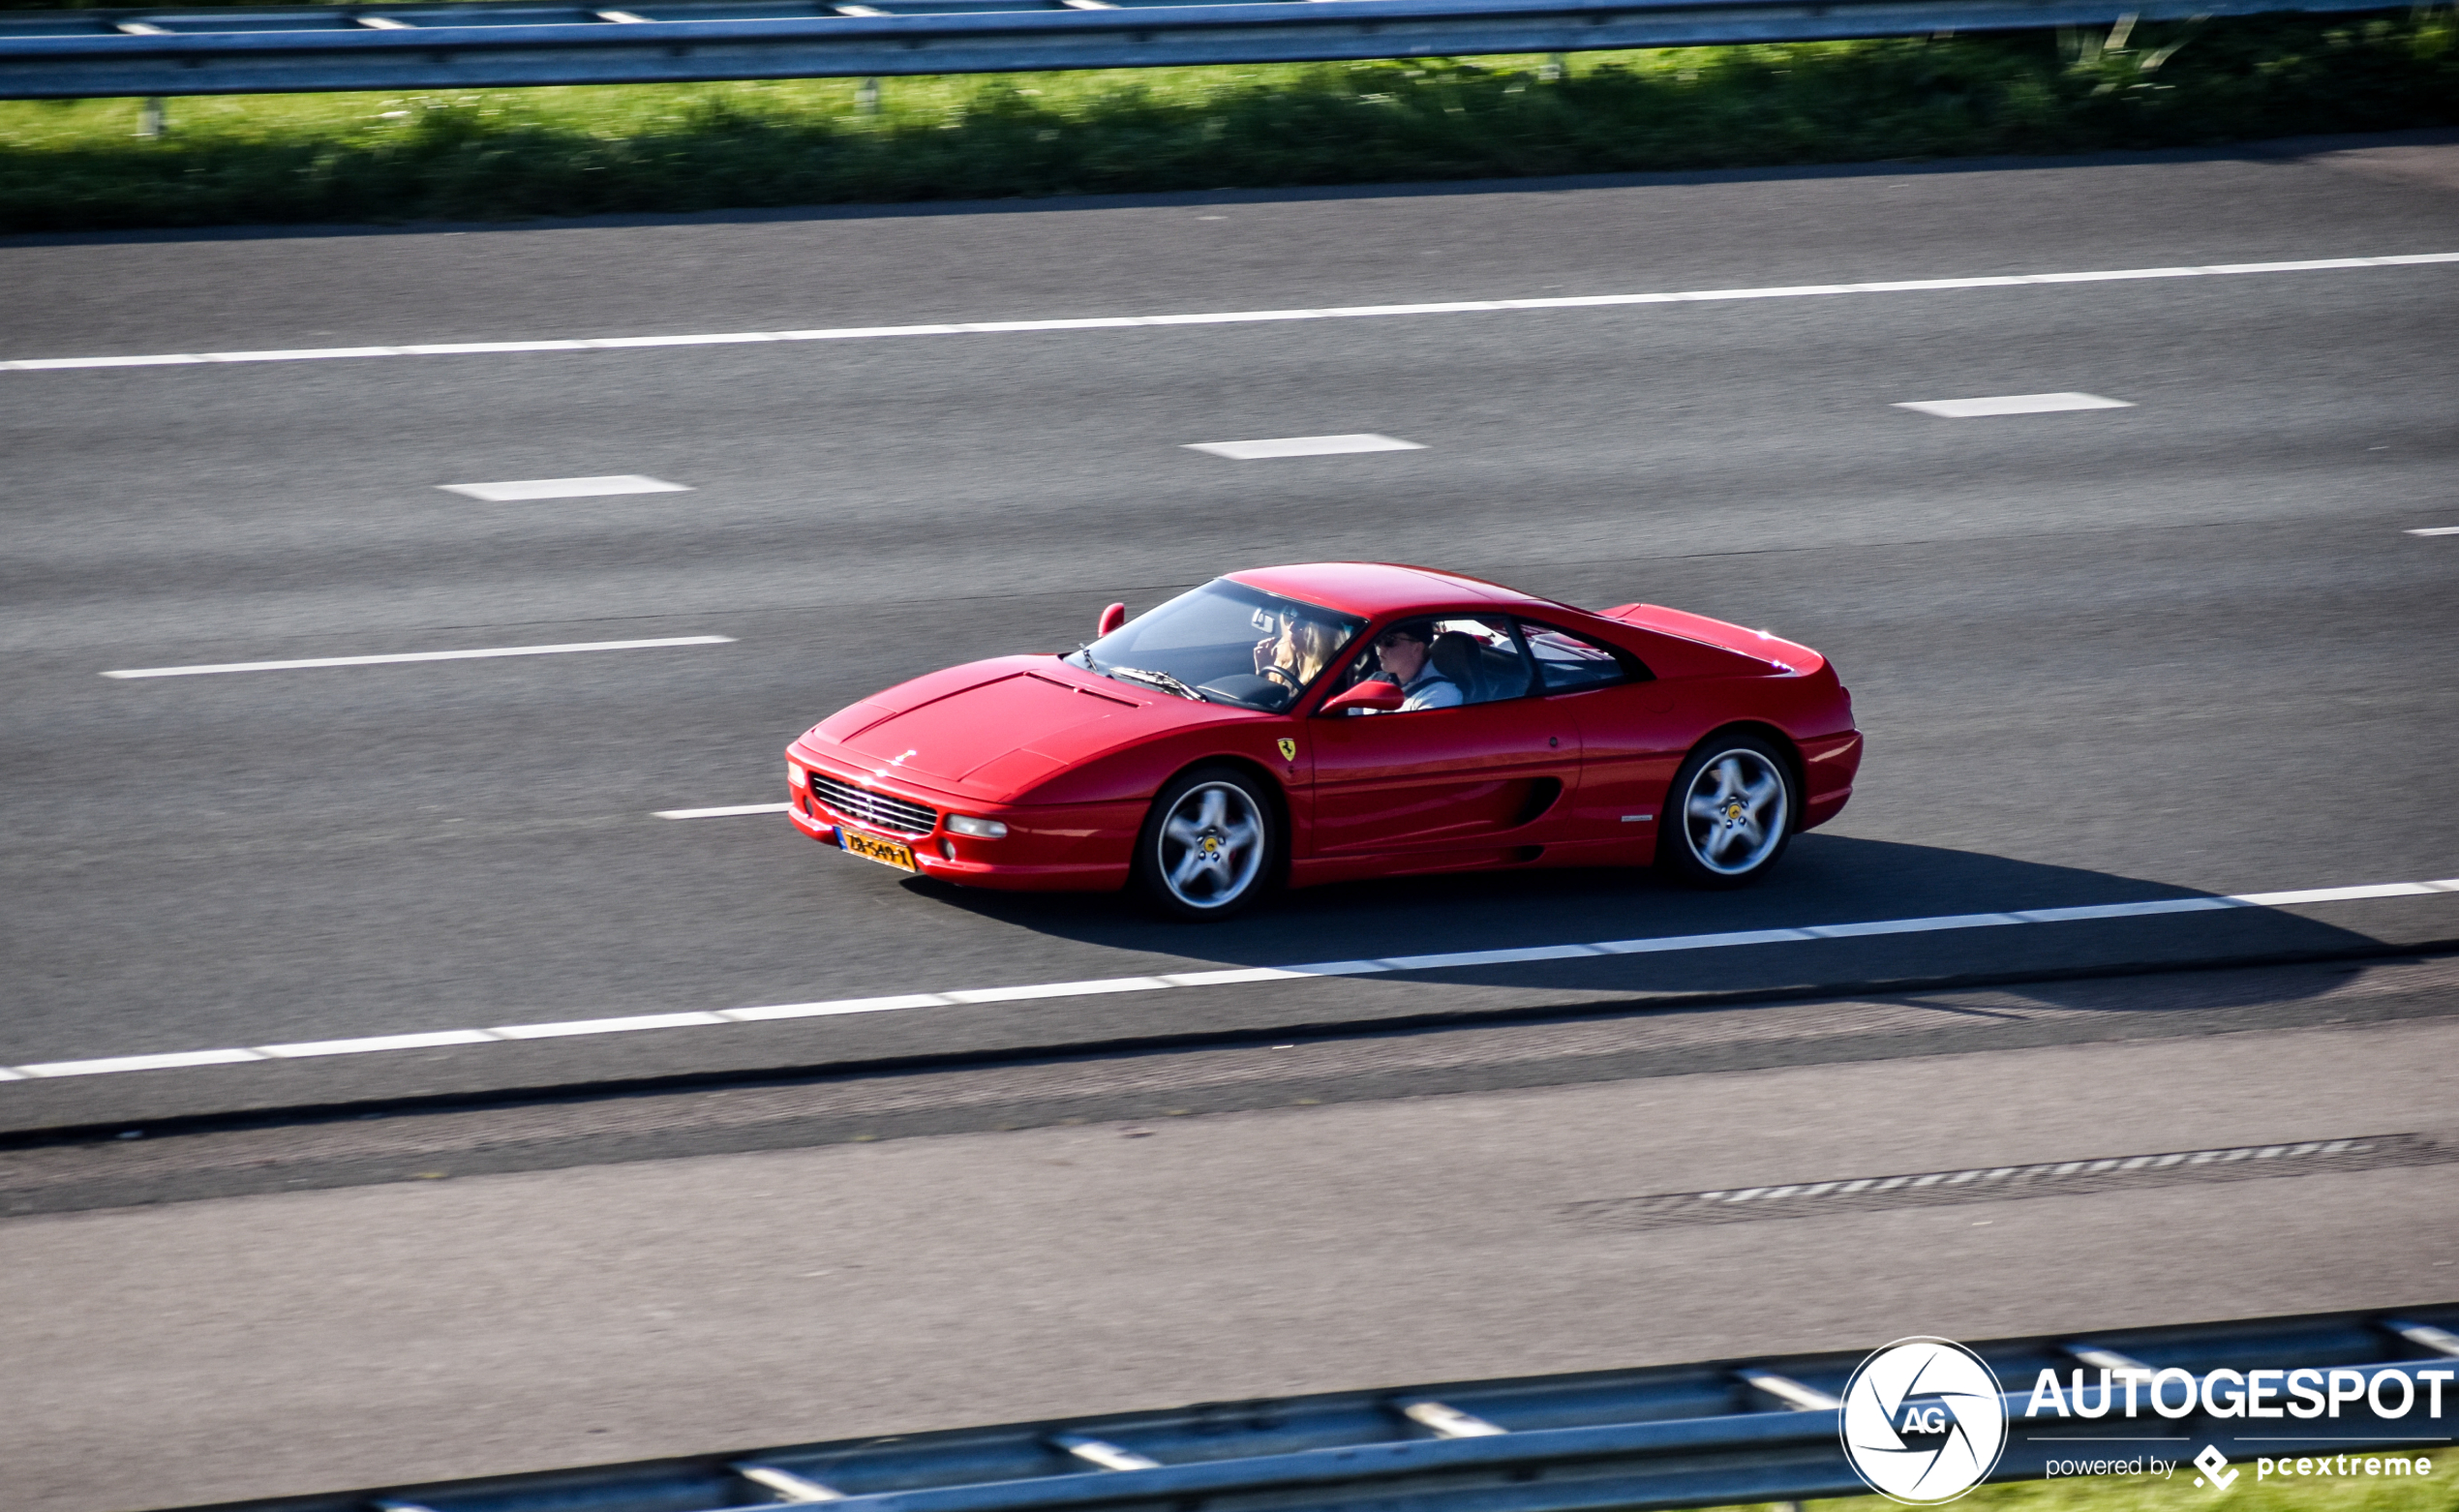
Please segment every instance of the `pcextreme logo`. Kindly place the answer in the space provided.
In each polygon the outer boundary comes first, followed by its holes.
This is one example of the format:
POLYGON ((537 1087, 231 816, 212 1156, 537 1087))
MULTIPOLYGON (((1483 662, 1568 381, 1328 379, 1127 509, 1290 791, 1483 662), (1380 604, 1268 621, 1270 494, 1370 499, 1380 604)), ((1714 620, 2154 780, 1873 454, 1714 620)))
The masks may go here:
POLYGON ((2205 1445, 2192 1461, 2204 1474, 2197 1478, 2194 1483, 2198 1487, 2205 1486, 2207 1477, 2212 1489, 2225 1491, 2230 1488, 2238 1477, 2240 1471, 2231 1467, 2216 1445, 2205 1445))
POLYGON ((1951 1341, 1928 1336, 1898 1340, 1872 1353, 1857 1367, 1845 1388, 1839 1432, 1847 1461, 1871 1489, 1898 1503, 1927 1506, 1956 1500, 1989 1475, 2004 1450, 2007 1435, 1999 1382, 1979 1355, 1951 1341))

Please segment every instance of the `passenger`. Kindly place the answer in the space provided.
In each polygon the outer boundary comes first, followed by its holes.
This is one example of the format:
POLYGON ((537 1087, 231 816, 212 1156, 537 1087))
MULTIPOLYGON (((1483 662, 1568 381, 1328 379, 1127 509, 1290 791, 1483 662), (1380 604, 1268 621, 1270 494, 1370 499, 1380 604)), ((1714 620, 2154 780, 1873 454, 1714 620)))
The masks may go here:
POLYGON ((1388 680, 1398 681, 1405 696, 1400 712, 1461 706, 1465 696, 1458 684, 1435 669, 1430 661, 1427 626, 1419 622, 1393 626, 1374 643, 1381 667, 1388 680))
POLYGON ((1257 673, 1280 682, 1294 692, 1308 685, 1323 671, 1339 645, 1330 626, 1296 615, 1283 615, 1279 635, 1257 643, 1254 654, 1257 673))

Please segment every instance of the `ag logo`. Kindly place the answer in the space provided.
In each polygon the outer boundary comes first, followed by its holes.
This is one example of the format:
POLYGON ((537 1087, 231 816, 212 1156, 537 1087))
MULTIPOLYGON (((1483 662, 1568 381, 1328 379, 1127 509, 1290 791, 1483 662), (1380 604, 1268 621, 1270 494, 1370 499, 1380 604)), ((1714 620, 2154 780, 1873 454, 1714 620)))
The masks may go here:
POLYGON ((1281 738, 1277 742, 1279 750, 1285 762, 1294 761, 1297 750, 1297 742, 1291 738, 1281 738))
POLYGON ((1963 1346, 1943 1339, 1917 1337, 1897 1341, 1864 1359, 1845 1387, 1839 1433, 1847 1460, 1872 1489, 1894 1500, 1910 1505, 1932 1505, 1955 1500, 1985 1479, 1995 1467, 2006 1444, 2005 1417, 1998 1380, 1984 1361, 1963 1346))

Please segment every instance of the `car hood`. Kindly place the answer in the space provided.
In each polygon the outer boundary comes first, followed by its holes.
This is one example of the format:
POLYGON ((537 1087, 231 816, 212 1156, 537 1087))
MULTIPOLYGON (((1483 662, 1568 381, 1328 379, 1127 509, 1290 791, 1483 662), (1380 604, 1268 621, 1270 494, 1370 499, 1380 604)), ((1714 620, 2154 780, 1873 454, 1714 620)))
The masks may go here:
POLYGON ((1208 707, 1160 695, 1148 698, 1123 685, 1069 668, 1049 657, 1002 659, 943 672, 875 695, 833 716, 813 733, 885 774, 905 774, 934 786, 959 787, 993 798, 1019 792, 1069 765, 1207 714, 1208 707))

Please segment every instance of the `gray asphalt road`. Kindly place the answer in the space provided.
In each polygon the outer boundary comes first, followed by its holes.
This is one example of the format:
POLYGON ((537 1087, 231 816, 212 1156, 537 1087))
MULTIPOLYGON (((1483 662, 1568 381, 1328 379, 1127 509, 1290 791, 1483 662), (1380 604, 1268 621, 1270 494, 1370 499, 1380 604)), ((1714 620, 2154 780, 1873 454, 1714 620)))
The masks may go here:
MULTIPOLYGON (((0 1065, 1331 958, 2459 876, 2459 778, 2447 761, 2459 540, 2406 532, 2459 520, 2448 397, 2459 390, 2459 268, 2444 265, 1686 305, 734 348, 2 374, 9 530, 0 573, 8 980, 0 1065), (1629 873, 1417 882, 1301 893, 1222 928, 1163 926, 1114 900, 947 893, 806 844, 774 817, 667 822, 653 810, 777 801, 779 748, 799 728, 879 684, 979 654, 1073 645, 1112 596, 1139 605, 1235 564, 1341 556, 1430 560, 1585 603, 1646 597, 1777 629, 1837 657, 1872 741, 1856 805, 1750 894, 1703 897, 1629 873), (703 634, 734 644, 583 655, 113 682, 116 668, 703 634), (1415 439, 1422 451, 1240 464, 1183 449, 1187 442, 1353 431, 1415 439), (482 504, 440 483, 648 473, 692 492, 482 504), (2086 390, 2136 408, 1975 420, 1930 419, 1897 401, 2086 390)), ((1747 181, 437 234, 8 247, 12 357, 1169 312, 2097 269, 2459 250, 2459 194, 2431 180, 2457 147, 1747 181)), ((2434 897, 1027 1003, 7 1083, 0 1126, 27 1127, 357 1098, 1712 993, 2323 953, 2459 937, 2459 897, 2434 897)))
MULTIPOLYGON (((2459 877, 2456 537, 2409 533, 2459 522, 2459 264, 1532 312, 737 347, 1 374, 0 1065, 1248 965, 2459 877), (1703 897, 1630 872, 1405 882, 1301 892, 1224 928, 1167 927, 1110 900, 941 892, 808 845, 772 816, 669 822, 654 810, 777 801, 789 737, 879 684, 979 654, 1073 645, 1112 597, 1139 606, 1235 564, 1344 555, 1436 561, 1587 604, 1646 597, 1776 629, 1836 656, 1872 741, 1856 804, 1754 892, 1703 897), (107 669, 702 635, 730 643, 574 655, 121 681, 107 669), (691 492, 482 504, 439 484, 627 472, 691 492), (1364 430, 1423 450, 1237 465, 1186 443, 1364 430), (2071 389, 2134 408, 1951 422, 1896 403, 2071 389)), ((2459 892, 2077 922, 1875 935, 1432 973, 935 1006, 892 1013, 0 1082, 0 1132, 714 1072, 743 1084, 202 1130, 0 1151, 0 1337, 19 1410, 0 1417, 13 1505, 81 1512, 1252 1395, 1875 1343, 1915 1329, 1973 1336, 2418 1302, 2449 1295, 2449 1164, 1634 1233, 1580 1219, 1580 1203, 1727 1186, 2383 1134, 2444 1141, 2459 892), (2259 964, 2388 950, 2372 964, 2259 964)), ((2459 251, 2459 146, 2413 143, 2087 164, 1145 201, 430 233, 99 239, 0 244, 0 359, 1200 312, 2061 272, 2459 251)))
MULTIPOLYGON (((1079 1050, 991 1062, 756 1078, 680 1089, 576 1089, 558 1095, 410 1107, 370 1119, 362 1107, 210 1120, 0 1147, 0 1215, 15 1217, 435 1178, 561 1169, 762 1150, 1641 1079, 2228 1035, 2444 1018, 2459 1006, 2459 956, 2209 969, 1865 997, 1760 1002, 1633 1013, 1619 1004, 1489 1024, 1358 1028, 1251 1043, 1158 1050, 1079 1050)), ((2370 1106, 2342 1067, 2323 1079, 2344 1092, 2352 1119, 2370 1106)))
POLYGON ((0 1422, 14 1509, 82 1512, 352 1487, 1274 1395, 1877 1345, 1914 1331, 1978 1338, 2324 1310, 2395 1309, 2449 1295, 2459 1186, 2449 1162, 2322 1175, 1635 1230, 1587 1205, 1641 1195, 2441 1130, 2459 1024, 2430 1020, 1946 1055, 884 1141, 25 1218, 0 1225, 0 1298, 15 1406, 0 1422))

